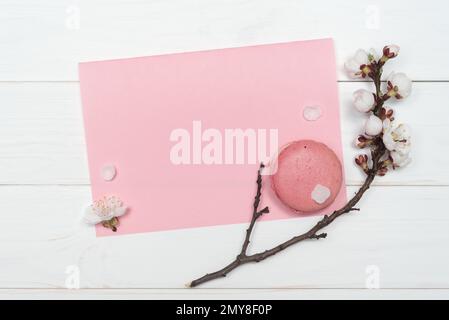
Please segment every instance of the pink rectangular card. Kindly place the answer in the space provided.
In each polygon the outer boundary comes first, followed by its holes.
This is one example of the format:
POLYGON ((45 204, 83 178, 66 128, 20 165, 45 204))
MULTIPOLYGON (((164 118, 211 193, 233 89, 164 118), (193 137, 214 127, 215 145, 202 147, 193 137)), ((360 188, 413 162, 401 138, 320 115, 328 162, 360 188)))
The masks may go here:
MULTIPOLYGON (((80 63, 79 70, 91 184, 94 199, 107 195, 117 195, 129 208, 127 214, 120 218, 120 225, 116 234, 125 234, 241 223, 250 221, 256 186, 255 182, 262 143, 267 155, 274 153, 273 148, 298 139, 313 139, 327 144, 342 161, 342 156, 336 71, 333 43, 330 39, 275 44, 95 62, 80 63), (302 115, 305 106, 320 106, 321 116, 317 121, 306 121, 302 115), (105 181, 100 173, 106 164, 114 166, 117 174, 112 181, 105 181), (277 132, 277 143, 270 144, 273 130, 277 132)), ((294 218, 299 216, 279 202, 271 188, 269 178, 264 176, 262 206, 269 205, 272 211, 261 220, 294 218)), ((343 186, 334 203, 323 211, 327 213, 343 205, 347 197, 343 180, 343 186)), ((110 230, 99 225, 97 235, 102 236, 115 234, 110 230)))

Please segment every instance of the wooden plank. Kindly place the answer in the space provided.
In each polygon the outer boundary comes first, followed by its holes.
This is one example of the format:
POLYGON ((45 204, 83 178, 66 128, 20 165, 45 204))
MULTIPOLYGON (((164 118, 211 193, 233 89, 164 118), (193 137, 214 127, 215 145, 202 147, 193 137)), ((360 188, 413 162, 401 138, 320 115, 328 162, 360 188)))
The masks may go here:
MULTIPOLYGON (((1 186, 0 191, 0 224, 2 228, 0 235, 0 288, 64 288, 69 275, 73 275, 73 268, 79 268, 81 288, 180 288, 191 279, 222 266, 234 257, 240 247, 246 225, 233 225, 103 238, 96 239, 92 228, 80 223, 80 213, 90 199, 88 186, 1 186)), ((449 256, 445 254, 449 240, 447 206, 449 187, 372 187, 360 203, 361 211, 349 214, 327 228, 328 239, 305 242, 259 264, 248 265, 234 271, 228 278, 206 284, 204 288, 365 288, 368 277, 378 272, 380 288, 449 288, 449 256)), ((308 217, 289 220, 258 223, 251 246, 251 252, 262 250, 307 229, 319 217, 308 217)), ((349 187, 348 197, 356 191, 356 187, 349 187)))
MULTIPOLYGON (((1 83, 0 88, 1 104, 0 135, 0 184, 85 184, 89 183, 78 83, 1 83)), ((440 155, 449 153, 449 137, 446 133, 449 123, 449 108, 441 101, 449 101, 449 83, 414 83, 414 92, 410 98, 394 104, 399 119, 411 125, 413 132, 413 162, 409 167, 376 180, 377 185, 449 185, 449 170, 445 157, 440 155)), ((356 133, 360 132, 363 125, 363 115, 357 113, 351 105, 352 92, 361 87, 370 88, 368 83, 339 83, 346 177, 348 185, 356 185, 362 183, 363 175, 353 163, 353 158, 359 151, 352 146, 356 133)))
POLYGON ((194 300, 249 300, 253 299, 320 300, 344 300, 349 299, 353 300, 368 299, 406 299, 433 300, 448 299, 449 295, 449 289, 430 290, 424 289, 378 289, 374 290, 368 289, 199 289, 194 289, 81 289, 77 290, 55 289, 0 289, 0 299, 4 300, 21 299, 61 299, 65 300, 86 299, 91 300, 103 299, 108 300, 125 299, 141 300, 139 299, 163 300, 167 299, 194 300))
MULTIPOLYGON (((0 81, 76 80, 78 61, 96 60, 240 46, 329 37, 335 38, 339 65, 359 47, 367 48, 371 47, 382 48, 384 44, 397 43, 402 47, 403 57, 394 63, 395 68, 407 72, 416 80, 449 80, 449 42, 440 40, 446 38, 449 27, 447 16, 449 5, 447 1, 440 0, 429 3, 418 0, 409 0, 405 6, 402 2, 385 0, 352 0, 337 4, 330 0, 287 0, 283 1, 265 0, 254 1, 232 0, 198 0, 192 1, 136 0, 131 2, 120 0, 79 0, 42 0, 37 3, 31 0, 2 0, 0 14, 0 81)), ((339 69, 339 79, 347 79, 345 75, 339 69)))

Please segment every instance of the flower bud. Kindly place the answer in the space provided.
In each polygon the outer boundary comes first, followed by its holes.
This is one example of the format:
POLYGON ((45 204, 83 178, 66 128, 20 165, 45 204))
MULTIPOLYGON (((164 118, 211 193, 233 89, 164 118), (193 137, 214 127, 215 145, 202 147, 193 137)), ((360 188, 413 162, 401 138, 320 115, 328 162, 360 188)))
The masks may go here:
POLYGON ((374 108, 375 104, 375 98, 373 93, 367 90, 363 89, 359 89, 353 93, 353 102, 356 109, 361 112, 368 112, 372 110, 374 108))
POLYGON ((388 120, 392 121, 394 120, 393 113, 394 113, 393 109, 392 109, 388 107, 381 107, 380 111, 379 112, 379 117, 381 120, 390 119, 388 120))
POLYGON ((400 49, 399 46, 395 45, 388 45, 383 48, 383 58, 386 62, 387 59, 391 59, 397 56, 399 52, 400 49))
POLYGON ((356 147, 360 148, 364 148, 368 146, 372 143, 373 140, 364 136, 365 135, 360 135, 356 138, 355 143, 356 147))
POLYGON ((364 155, 358 155, 355 159, 356 164, 361 167, 361 168, 364 172, 368 172, 369 168, 368 167, 368 157, 365 153, 364 155))
POLYGON ((372 114, 370 116, 366 122, 365 127, 365 133, 370 136, 375 136, 381 133, 383 129, 383 125, 382 120, 378 117, 372 114))

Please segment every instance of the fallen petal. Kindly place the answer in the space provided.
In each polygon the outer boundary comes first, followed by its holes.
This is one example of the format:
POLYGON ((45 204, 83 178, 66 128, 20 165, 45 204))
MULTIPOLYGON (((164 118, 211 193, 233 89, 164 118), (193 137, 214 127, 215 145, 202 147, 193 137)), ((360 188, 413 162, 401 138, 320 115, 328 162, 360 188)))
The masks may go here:
POLYGON ((308 121, 314 121, 318 120, 321 116, 322 112, 320 107, 318 106, 306 106, 303 110, 303 117, 308 121))
POLYGON ((313 190, 311 194, 312 199, 319 204, 321 204, 325 202, 330 196, 331 194, 330 189, 320 184, 317 184, 313 190))

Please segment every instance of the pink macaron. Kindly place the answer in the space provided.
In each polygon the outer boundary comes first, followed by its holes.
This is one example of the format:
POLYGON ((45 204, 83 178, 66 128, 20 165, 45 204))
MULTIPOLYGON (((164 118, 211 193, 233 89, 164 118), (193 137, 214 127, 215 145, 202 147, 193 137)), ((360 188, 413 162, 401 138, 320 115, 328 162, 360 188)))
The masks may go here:
POLYGON ((333 202, 341 189, 342 181, 342 165, 335 153, 328 147, 324 144, 311 140, 299 140, 291 143, 285 146, 279 154, 277 162, 277 171, 272 177, 272 186, 279 199, 287 206, 298 212, 307 213, 312 213, 325 208, 333 202))

